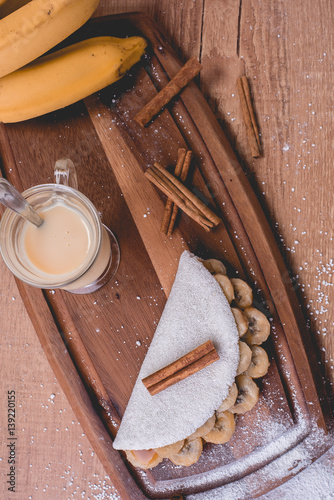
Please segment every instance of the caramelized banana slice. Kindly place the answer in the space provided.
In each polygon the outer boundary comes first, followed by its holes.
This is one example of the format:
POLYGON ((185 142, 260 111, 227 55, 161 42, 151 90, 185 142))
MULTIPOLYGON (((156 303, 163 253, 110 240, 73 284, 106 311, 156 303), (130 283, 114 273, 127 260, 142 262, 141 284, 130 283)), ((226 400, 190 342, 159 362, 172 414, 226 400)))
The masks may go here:
POLYGON ((241 337, 246 334, 246 333, 248 329, 248 320, 242 310, 238 308, 234 308, 232 307, 231 309, 236 323, 239 335, 239 337, 241 337))
POLYGON ((245 342, 241 341, 239 341, 239 345, 240 359, 239 364, 237 370, 237 375, 239 375, 244 372, 248 369, 251 363, 252 357, 252 353, 251 349, 245 342))
POLYGON ((156 448, 155 451, 161 458, 169 458, 179 452, 184 444, 184 440, 181 440, 176 442, 169 445, 163 446, 165 447, 156 448))
POLYGON ((239 278, 232 278, 231 280, 234 290, 235 298, 235 302, 238 307, 242 309, 246 308, 251 306, 253 301, 253 293, 251 288, 246 282, 239 278))
POLYGON ((241 338, 249 345, 258 345, 265 341, 268 337, 270 333, 270 324, 266 316, 262 312, 257 309, 253 307, 249 307, 244 310, 244 312, 249 322, 248 332, 241 338))
POLYGON ((125 450, 126 455, 127 459, 133 466, 142 468, 143 469, 149 469, 154 467, 160 463, 163 459, 153 450, 125 450))
POLYGON ((203 264, 206 268, 211 274, 221 274, 226 275, 226 268, 224 264, 219 260, 215 259, 208 259, 203 261, 203 264))
POLYGON ((224 400, 216 411, 216 414, 219 419, 220 414, 231 408, 235 403, 238 395, 238 389, 236 383, 234 382, 230 388, 229 393, 226 399, 224 400))
POLYGON ((249 367, 245 373, 246 374, 253 378, 257 378, 262 377, 267 373, 270 363, 266 351, 261 347, 257 345, 251 346, 252 356, 251 362, 249 367))
POLYGON ((214 278, 216 279, 224 293, 229 303, 233 302, 234 296, 234 291, 233 286, 230 280, 226 275, 220 274, 213 274, 214 278))
POLYGON ((176 465, 189 466, 197 462, 201 455, 203 447, 202 439, 200 438, 190 439, 186 438, 183 446, 179 452, 171 457, 170 456, 170 460, 176 465))
POLYGON ((212 429, 215 423, 215 414, 214 414, 200 427, 192 434, 190 435, 188 439, 191 439, 203 437, 206 434, 212 429))
POLYGON ((229 441, 234 432, 235 428, 235 418, 233 414, 227 411, 221 413, 219 417, 217 418, 214 426, 212 430, 206 435, 202 438, 207 442, 218 444, 223 444, 229 441))
POLYGON ((249 375, 242 374, 236 377, 236 383, 238 387, 238 396, 235 405, 231 407, 229 411, 233 413, 241 414, 245 413, 253 408, 257 402, 259 397, 259 388, 249 375))

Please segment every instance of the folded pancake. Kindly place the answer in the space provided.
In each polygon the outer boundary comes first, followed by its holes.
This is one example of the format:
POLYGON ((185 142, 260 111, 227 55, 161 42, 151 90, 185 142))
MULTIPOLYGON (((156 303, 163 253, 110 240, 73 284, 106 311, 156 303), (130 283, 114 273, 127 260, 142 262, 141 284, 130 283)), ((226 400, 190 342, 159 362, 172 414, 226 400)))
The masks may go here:
POLYGON ((210 417, 228 395, 229 389, 234 382, 239 361, 238 330, 229 304, 219 284, 197 257, 186 250, 181 257, 173 286, 150 346, 141 368, 114 443, 114 448, 125 450, 146 450, 165 446, 188 437, 210 417), (212 341, 220 357, 218 361, 157 394, 152 396, 144 385, 142 379, 178 359, 208 340, 212 341))

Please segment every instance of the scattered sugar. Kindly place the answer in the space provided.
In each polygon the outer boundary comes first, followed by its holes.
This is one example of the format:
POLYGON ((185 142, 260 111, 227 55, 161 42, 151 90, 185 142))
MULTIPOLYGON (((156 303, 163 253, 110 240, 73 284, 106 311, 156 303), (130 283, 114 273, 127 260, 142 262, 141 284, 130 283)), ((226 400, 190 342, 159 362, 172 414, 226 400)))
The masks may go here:
MULTIPOLYGON (((254 490, 256 498, 264 500, 288 500, 292 499, 297 500, 333 500, 334 496, 333 448, 312 465, 312 458, 314 454, 314 448, 327 439, 322 431, 318 429, 307 437, 300 444, 284 453, 257 472, 244 477, 236 482, 231 482, 218 488, 201 493, 187 496, 187 500, 247 500, 254 497, 254 490), (273 489, 268 493, 258 497, 264 484, 268 487, 289 476, 295 476, 287 482, 273 489), (254 489, 250 492, 250 486, 254 489)), ((289 434, 286 434, 279 444, 287 447, 289 434)), ((235 466, 240 471, 243 464, 236 461, 235 466)), ((255 456, 250 457, 253 463, 255 456)), ((260 427, 256 430, 260 433, 260 427)), ((271 443, 276 446, 275 442, 271 443)))
POLYGON ((227 395, 229 388, 234 380, 239 360, 238 334, 235 322, 229 304, 218 283, 195 256, 186 251, 182 254, 173 287, 140 372, 113 445, 117 449, 146 449, 160 447, 182 439, 191 434, 209 418, 227 395), (175 360, 209 339, 212 340, 220 356, 220 360, 188 378, 152 397, 143 384, 142 379, 175 360))
POLYGON ((265 495, 259 498, 270 500, 274 498, 284 500, 282 499, 306 500, 309 498, 313 500, 333 500, 334 496, 334 481, 333 466, 330 462, 323 461, 317 462, 310 467, 305 471, 275 490, 271 495, 265 495))

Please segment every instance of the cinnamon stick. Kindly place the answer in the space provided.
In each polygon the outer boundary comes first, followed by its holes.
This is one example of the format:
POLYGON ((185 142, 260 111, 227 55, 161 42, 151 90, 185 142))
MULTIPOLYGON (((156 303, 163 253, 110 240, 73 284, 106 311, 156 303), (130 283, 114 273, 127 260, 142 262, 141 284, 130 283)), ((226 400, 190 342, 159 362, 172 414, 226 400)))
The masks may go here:
POLYGON ((221 222, 220 218, 187 188, 177 179, 164 168, 157 163, 153 166, 146 170, 145 174, 150 180, 152 182, 176 203, 182 210, 199 223, 207 230, 209 230, 217 225, 221 222))
POLYGON ((237 79, 237 83, 243 115, 244 121, 246 128, 247 136, 252 156, 256 158, 261 156, 261 147, 259 134, 254 111, 252 103, 250 89, 248 81, 246 76, 241 76, 243 77, 237 79))
POLYGON ((145 172, 145 176, 162 191, 188 215, 199 224, 206 230, 208 231, 214 227, 214 224, 206 217, 205 217, 201 211, 197 209, 195 205, 188 199, 186 195, 176 188, 172 182, 170 181, 161 173, 156 168, 152 167, 145 172))
POLYGON ((143 127, 176 95, 198 74, 202 67, 196 58, 192 58, 182 67, 161 91, 138 112, 134 119, 143 127))
MULTIPOLYGON (((186 181, 190 166, 193 154, 192 155, 192 151, 187 151, 181 170, 180 174, 179 176, 182 183, 186 181)), ((175 223, 178 212, 178 206, 175 204, 173 204, 168 228, 167 233, 168 236, 172 235, 174 228, 175 223)))
POLYGON ((177 179, 166 169, 159 164, 154 162, 154 167, 177 189, 181 192, 184 197, 186 202, 189 201, 189 203, 194 205, 214 226, 218 224, 222 221, 215 213, 193 193, 187 188, 184 185, 181 181, 177 179))
POLYGON ((154 395, 195 373, 208 366, 219 359, 219 356, 211 340, 209 340, 202 344, 182 357, 163 368, 144 378, 142 381, 152 396, 154 395))
MULTIPOLYGON (((174 207, 174 202, 168 197, 167 200, 161 226, 161 232, 164 234, 168 234, 169 228, 174 207)), ((187 151, 183 148, 178 148, 178 155, 177 162, 175 167, 174 174, 177 178, 180 176, 187 151)))

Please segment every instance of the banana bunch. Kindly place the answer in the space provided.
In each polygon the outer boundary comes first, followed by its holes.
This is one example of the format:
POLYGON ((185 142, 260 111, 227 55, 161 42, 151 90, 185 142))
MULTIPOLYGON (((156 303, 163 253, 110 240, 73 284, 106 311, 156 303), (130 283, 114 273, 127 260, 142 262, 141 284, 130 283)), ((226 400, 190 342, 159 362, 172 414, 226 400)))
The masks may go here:
POLYGON ((0 122, 9 123, 27 120, 64 107, 80 100, 120 79, 143 55, 147 44, 143 38, 135 36, 123 39, 107 36, 91 38, 46 55, 39 57, 60 42, 86 22, 98 5, 99 0, 0 0, 0 17, 5 14, 4 18, 0 19, 0 122))
POLYGON ((20 1, 6 0, 0 7, 0 14, 2 18, 0 22, 0 78, 22 67, 48 51, 57 44, 66 38, 84 24, 91 16, 99 4, 99 0, 42 0, 20 1))
POLYGON ((263 377, 267 372, 270 364, 266 351, 260 346, 268 337, 270 333, 270 325, 266 316, 253 306, 253 295, 251 287, 244 281, 238 278, 227 278, 226 269, 223 263, 215 259, 208 259, 202 263, 218 282, 231 306, 240 337, 239 346, 240 358, 235 380, 229 390, 229 394, 212 416, 190 436, 183 440, 158 449, 146 451, 142 457, 138 456, 141 452, 126 452, 128 460, 134 465, 146 469, 154 467, 166 457, 176 465, 189 466, 198 461, 202 453, 204 443, 223 444, 230 440, 235 430, 235 415, 240 415, 252 410, 259 398, 259 387, 253 379, 263 377))

